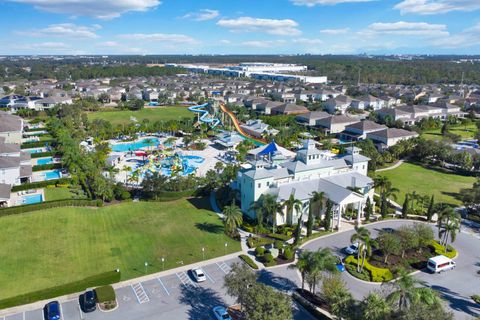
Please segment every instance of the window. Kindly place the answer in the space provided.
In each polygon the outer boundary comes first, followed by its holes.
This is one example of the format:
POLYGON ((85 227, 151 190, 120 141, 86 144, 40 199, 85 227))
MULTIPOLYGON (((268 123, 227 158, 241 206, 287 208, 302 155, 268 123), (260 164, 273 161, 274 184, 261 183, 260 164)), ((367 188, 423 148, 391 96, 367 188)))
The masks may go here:
POLYGON ((268 182, 267 180, 266 185, 269 186, 270 184, 269 180, 268 182))
POLYGON ((261 183, 258 183, 258 188, 262 187, 261 186, 261 183))

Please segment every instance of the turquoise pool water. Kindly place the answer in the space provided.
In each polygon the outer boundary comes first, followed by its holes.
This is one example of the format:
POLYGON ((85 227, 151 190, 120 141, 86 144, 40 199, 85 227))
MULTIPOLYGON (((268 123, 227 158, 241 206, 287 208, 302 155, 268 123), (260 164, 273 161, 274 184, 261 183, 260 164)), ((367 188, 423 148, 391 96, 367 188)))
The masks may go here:
POLYGON ((26 152, 31 154, 36 153, 46 152, 47 150, 44 148, 35 148, 31 149, 27 149, 22 151, 26 151, 26 152))
POLYGON ((60 170, 51 170, 53 171, 49 171, 45 172, 45 180, 50 180, 59 179, 61 178, 61 174, 60 170))
POLYGON ((22 196, 22 203, 25 204, 32 204, 39 203, 43 201, 43 196, 40 194, 37 194, 33 195, 28 195, 22 196))
POLYGON ((169 157, 162 160, 153 164, 149 164, 149 161, 144 162, 144 161, 137 160, 129 163, 132 169, 132 172, 138 169, 142 170, 142 176, 151 172, 158 172, 166 176, 171 176, 174 172, 181 176, 185 176, 194 173, 197 168, 206 160, 202 156, 184 155, 177 158, 173 157, 169 157))
POLYGON ((134 142, 122 143, 112 144, 111 147, 112 151, 119 152, 135 151, 146 147, 156 147, 160 144, 159 139, 155 138, 144 138, 144 139, 134 142))
POLYGON ((37 160, 37 165, 44 165, 53 163, 53 158, 51 157, 47 157, 49 158, 42 158, 37 160))

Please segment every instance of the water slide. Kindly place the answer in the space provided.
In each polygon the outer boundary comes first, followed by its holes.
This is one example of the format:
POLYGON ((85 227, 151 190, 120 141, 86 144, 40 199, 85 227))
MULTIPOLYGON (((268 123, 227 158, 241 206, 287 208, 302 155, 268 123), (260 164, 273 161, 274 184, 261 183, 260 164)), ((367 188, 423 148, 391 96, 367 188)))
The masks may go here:
POLYGON ((235 128, 239 133, 247 138, 263 144, 267 143, 267 141, 266 140, 257 138, 247 133, 240 125, 238 120, 234 114, 228 108, 224 103, 220 103, 220 107, 221 111, 227 114, 231 119, 233 123, 235 128))
POLYGON ((189 111, 202 114, 199 119, 200 122, 206 123, 212 127, 210 128, 215 128, 216 126, 220 124, 220 120, 211 116, 210 116, 209 112, 205 109, 208 105, 208 103, 207 103, 200 105, 192 106, 188 108, 189 111))

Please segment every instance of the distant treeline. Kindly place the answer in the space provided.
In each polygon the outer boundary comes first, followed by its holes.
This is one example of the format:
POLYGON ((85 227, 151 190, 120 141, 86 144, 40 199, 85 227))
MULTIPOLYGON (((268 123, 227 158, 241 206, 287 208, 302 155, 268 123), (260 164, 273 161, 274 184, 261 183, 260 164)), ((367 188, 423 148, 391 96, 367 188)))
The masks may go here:
POLYGON ((326 75, 334 84, 356 84, 360 73, 360 83, 404 84, 409 85, 417 84, 442 83, 460 84, 463 72, 465 84, 480 83, 480 63, 460 63, 452 62, 464 58, 480 58, 480 57, 446 56, 430 56, 416 57, 412 60, 400 60, 393 57, 378 56, 374 57, 358 56, 335 56, 295 55, 290 56, 274 55, 224 55, 220 56, 206 55, 195 56, 183 55, 164 55, 162 56, 112 56, 107 58, 93 57, 89 59, 72 57, 64 60, 45 59, 37 60, 23 60, 11 61, 5 60, 0 63, 0 80, 10 81, 20 79, 26 79, 33 80, 45 78, 70 79, 75 80, 102 77, 161 76, 185 72, 185 70, 176 68, 146 67, 148 63, 190 63, 219 64, 255 61, 285 63, 295 63, 308 65, 311 75, 326 75))

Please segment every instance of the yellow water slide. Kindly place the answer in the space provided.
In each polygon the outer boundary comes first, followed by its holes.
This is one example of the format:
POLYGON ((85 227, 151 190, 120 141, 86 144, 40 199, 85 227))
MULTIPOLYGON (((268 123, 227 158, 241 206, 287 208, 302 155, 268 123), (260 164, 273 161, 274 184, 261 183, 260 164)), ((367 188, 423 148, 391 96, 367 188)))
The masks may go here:
POLYGON ((225 113, 231 118, 235 128, 239 133, 248 138, 256 141, 263 144, 266 144, 267 142, 266 140, 255 137, 251 135, 244 131, 235 115, 228 108, 224 103, 220 103, 220 109, 225 113))

